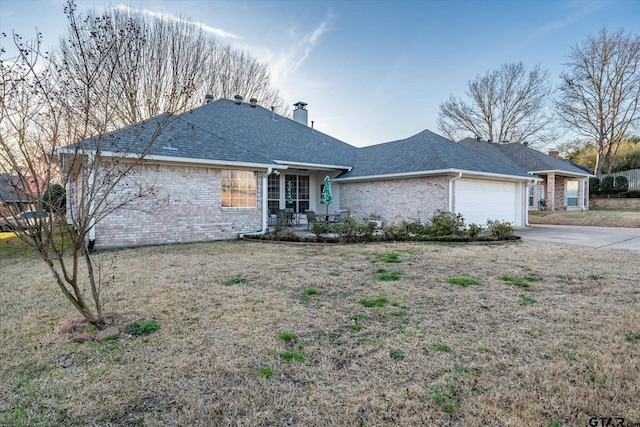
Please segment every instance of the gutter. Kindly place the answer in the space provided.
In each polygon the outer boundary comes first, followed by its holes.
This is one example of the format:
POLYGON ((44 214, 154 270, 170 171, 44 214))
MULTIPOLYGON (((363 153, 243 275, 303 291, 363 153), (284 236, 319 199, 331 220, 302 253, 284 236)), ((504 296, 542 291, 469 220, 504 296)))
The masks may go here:
POLYGON ((366 181, 386 179, 391 179, 428 176, 434 176, 452 173, 463 173, 466 175, 473 177, 482 177, 495 178, 501 180, 506 180, 527 181, 531 180, 542 181, 540 178, 532 177, 529 175, 513 175, 476 171, 448 168, 450 169, 444 169, 410 172, 376 175, 371 175, 341 178, 336 178, 331 181, 338 182, 361 181, 366 181))
POLYGON ((460 171, 456 177, 449 179, 448 184, 448 190, 449 188, 448 195, 448 211, 452 213, 453 213, 453 182, 461 178, 462 178, 462 172, 460 171))
POLYGON ((561 170, 536 170, 532 171, 529 171, 529 173, 534 175, 554 173, 554 174, 562 176, 579 177, 591 177, 595 176, 595 175, 587 173, 580 173, 561 170))
POLYGON ((273 168, 269 167, 263 176, 262 179, 263 188, 262 193, 262 228, 260 231, 251 233, 243 233, 239 234, 239 238, 242 239, 246 236, 260 236, 265 234, 268 229, 267 206, 268 202, 267 198, 268 186, 268 176, 272 175, 273 168))

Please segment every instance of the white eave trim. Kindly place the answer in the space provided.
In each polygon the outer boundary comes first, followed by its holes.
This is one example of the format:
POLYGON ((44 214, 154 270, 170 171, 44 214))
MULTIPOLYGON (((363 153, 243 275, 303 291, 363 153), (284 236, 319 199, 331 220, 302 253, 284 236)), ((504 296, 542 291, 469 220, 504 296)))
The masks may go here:
POLYGON ((568 172, 570 171, 560 170, 543 170, 539 171, 530 171, 529 173, 537 175, 540 174, 544 174, 553 173, 557 175, 569 176, 576 177, 592 177, 596 176, 591 174, 584 172, 586 173, 568 172))
POLYGON ((388 179, 414 177, 425 176, 443 175, 451 173, 457 174, 461 173, 466 177, 483 177, 498 178, 504 180, 527 181, 542 181, 542 179, 534 176, 528 177, 516 175, 512 175, 475 171, 456 169, 442 169, 438 170, 434 170, 389 174, 352 177, 342 178, 336 178, 332 181, 340 182, 374 180, 388 179))
POLYGON ((293 162, 281 160, 274 160, 275 163, 282 165, 288 165, 294 167, 302 167, 311 169, 322 170, 344 170, 349 171, 354 167, 350 166, 337 165, 319 164, 307 163, 297 162, 293 162))
MULTIPOLYGON (((262 163, 242 162, 219 160, 214 160, 171 156, 151 155, 142 156, 129 153, 129 154, 116 153, 104 151, 102 151, 99 156, 106 157, 137 160, 144 161, 156 161, 176 163, 221 166, 230 166, 252 168, 266 169, 270 168, 287 169, 287 167, 272 163, 262 163)), ((72 154, 77 153, 81 153, 81 151, 75 151, 60 149, 58 153, 68 153, 72 154)))

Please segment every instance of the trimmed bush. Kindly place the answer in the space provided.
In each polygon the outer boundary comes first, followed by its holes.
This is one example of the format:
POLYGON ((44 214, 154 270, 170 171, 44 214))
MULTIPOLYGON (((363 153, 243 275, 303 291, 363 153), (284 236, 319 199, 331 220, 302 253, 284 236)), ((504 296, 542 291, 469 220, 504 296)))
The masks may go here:
POLYGON ((402 241, 419 240, 423 236, 427 235, 428 229, 425 225, 418 222, 413 222, 401 221, 401 223, 394 225, 389 225, 384 227, 383 230, 385 240, 397 240, 402 241))
POLYGON ((463 234, 465 229, 464 220, 463 216, 461 214, 457 214, 450 212, 437 210, 431 218, 431 224, 428 228, 428 234, 435 236, 450 236, 463 234))
POLYGON ((371 222, 359 223, 352 217, 341 218, 341 221, 333 226, 333 230, 340 235, 342 240, 349 243, 360 242, 365 242, 373 240, 373 234, 376 228, 376 223, 371 222))
POLYGON ((612 176, 606 176, 601 179, 600 187, 601 191, 608 193, 613 192, 615 187, 614 184, 614 177, 612 176))
POLYGON ((629 185, 628 178, 625 176, 616 176, 615 179, 615 187, 614 187, 616 191, 623 192, 627 191, 629 189, 629 185))
POLYGON ((318 239, 324 235, 329 234, 331 231, 331 227, 329 223, 325 222, 314 222, 316 223, 312 223, 311 228, 312 233, 315 234, 318 239))
POLYGON ((600 191, 601 183, 599 178, 597 177, 592 177, 590 178, 589 179, 589 193, 592 194, 592 193, 600 191))
POLYGON ((483 227, 480 225, 472 223, 473 224, 469 224, 467 231, 467 233, 470 239, 473 240, 477 238, 479 234, 483 231, 483 227))
POLYGON ((492 236, 496 240, 507 240, 512 239, 515 235, 515 229, 510 223, 506 221, 496 220, 487 220, 487 227, 492 236))

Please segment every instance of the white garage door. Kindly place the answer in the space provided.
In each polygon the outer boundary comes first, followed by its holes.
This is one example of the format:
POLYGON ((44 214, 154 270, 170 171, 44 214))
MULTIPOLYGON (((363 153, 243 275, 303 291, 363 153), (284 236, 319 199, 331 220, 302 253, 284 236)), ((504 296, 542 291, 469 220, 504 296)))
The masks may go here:
POLYGON ((509 221, 512 225, 521 226, 518 215, 520 203, 518 199, 517 183, 513 182, 502 182, 471 179, 460 179, 455 182, 455 211, 462 214, 466 224, 474 223, 479 224, 485 224, 487 219, 509 221))

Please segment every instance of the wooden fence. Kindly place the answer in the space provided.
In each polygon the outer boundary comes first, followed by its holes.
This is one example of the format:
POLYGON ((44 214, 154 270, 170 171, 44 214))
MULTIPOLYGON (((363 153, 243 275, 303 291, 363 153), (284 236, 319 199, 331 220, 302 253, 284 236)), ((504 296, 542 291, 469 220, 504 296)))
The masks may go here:
POLYGON ((626 171, 607 174, 598 174, 597 176, 601 181, 604 176, 611 176, 615 177, 620 176, 626 176, 628 180, 629 184, 629 189, 640 189, 640 169, 634 169, 626 171))

